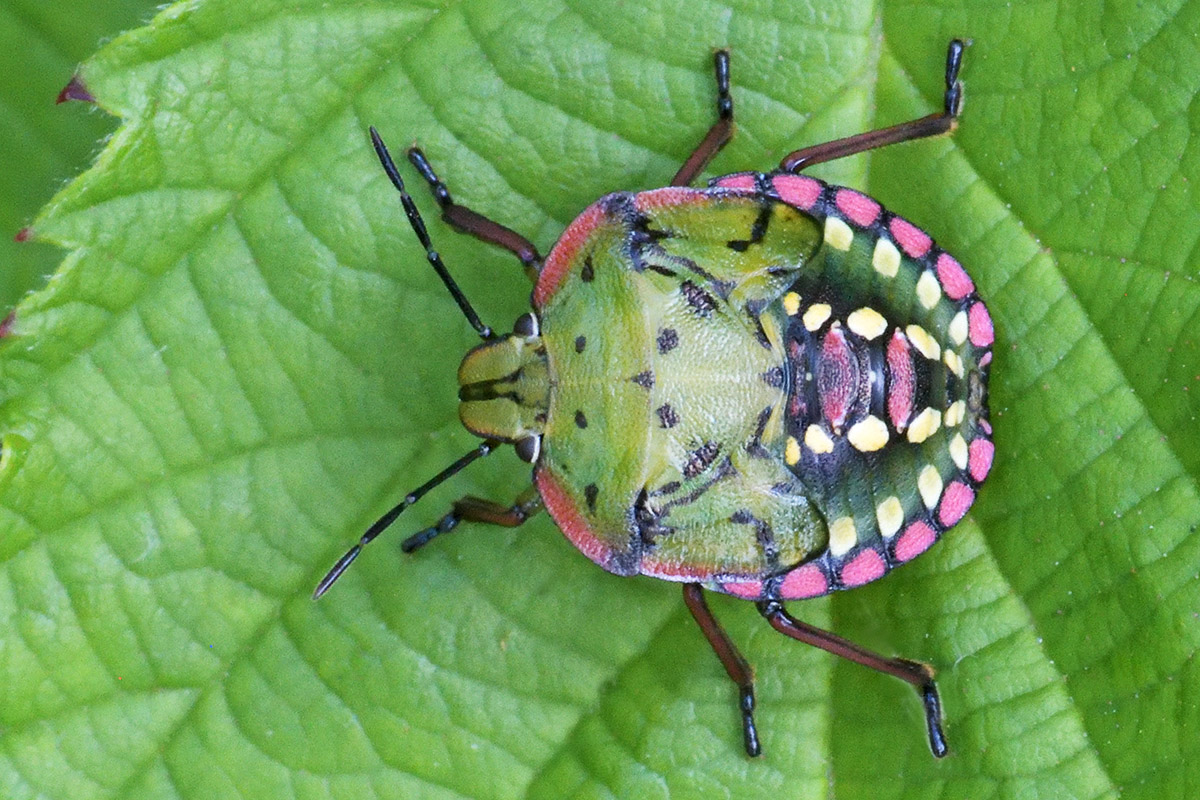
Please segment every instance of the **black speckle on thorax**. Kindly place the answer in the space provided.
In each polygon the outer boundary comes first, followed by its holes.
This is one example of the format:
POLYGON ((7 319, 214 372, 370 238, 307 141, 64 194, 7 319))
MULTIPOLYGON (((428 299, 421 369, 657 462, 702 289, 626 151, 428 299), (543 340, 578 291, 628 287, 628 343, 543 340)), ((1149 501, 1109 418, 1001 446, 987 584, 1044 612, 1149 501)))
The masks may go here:
POLYGON ((660 425, 664 428, 671 428, 678 424, 679 420, 679 415, 670 404, 664 404, 657 409, 656 413, 660 421, 660 425))
POLYGON ((680 291, 686 301, 698 316, 709 317, 716 308, 718 302, 712 295, 691 281, 684 281, 680 286, 680 291))
POLYGON ((662 328, 657 338, 657 346, 660 354, 665 354, 676 348, 679 343, 679 338, 677 332, 671 328, 662 328))

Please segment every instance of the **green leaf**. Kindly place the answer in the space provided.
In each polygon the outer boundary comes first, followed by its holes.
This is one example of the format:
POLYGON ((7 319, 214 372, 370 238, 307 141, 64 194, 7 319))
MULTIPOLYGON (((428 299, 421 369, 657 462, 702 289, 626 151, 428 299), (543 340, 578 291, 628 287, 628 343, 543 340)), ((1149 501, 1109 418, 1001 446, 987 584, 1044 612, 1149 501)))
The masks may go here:
MULTIPOLYGON (((0 350, 0 796, 11 798, 256 797, 585 798, 1002 798, 1189 797, 1200 782, 1200 592, 1197 262, 1200 162, 1192 137, 1200 72, 1197 3, 1015 4, 927 2, 741 4, 500 2, 199 1, 170 6, 148 26, 115 39, 82 67, 82 78, 99 106, 122 120, 92 168, 61 192, 32 224, 34 236, 68 250, 48 288, 22 301, 0 350), (607 576, 578 554, 544 517, 511 532, 464 526, 409 558, 398 551, 399 534, 430 523, 464 492, 507 501, 528 485, 527 467, 505 452, 453 479, 367 552, 319 604, 308 599, 316 580, 379 513, 474 444, 456 420, 454 369, 473 336, 424 260, 365 137, 371 123, 398 147, 419 140, 459 200, 531 237, 544 251, 579 210, 606 191, 663 185, 713 120, 712 47, 731 46, 738 133, 712 170, 768 169, 792 148, 927 114, 939 107, 945 43, 967 36, 965 113, 954 137, 891 148, 813 170, 866 191, 927 229, 971 270, 998 327, 991 399, 997 446, 995 470, 969 517, 929 554, 881 581, 792 611, 876 650, 928 661, 938 667, 952 756, 931 758, 912 688, 778 636, 746 602, 714 597, 713 608, 756 668, 763 759, 744 758, 733 688, 669 583, 607 576)), ((529 286, 512 256, 451 232, 419 192, 435 243, 486 321, 501 327, 527 307, 529 286)))
POLYGON ((44 201, 65 180, 88 164, 95 152, 95 140, 115 129, 115 120, 100 114, 85 115, 67 106, 56 105, 54 100, 70 79, 78 63, 93 52, 100 36, 132 27, 150 14, 153 4, 145 0, 76 0, 70 3, 46 3, 35 0, 7 0, 0 4, 0 140, 4 145, 3 168, 0 172, 0 265, 0 304, 10 309, 25 292, 40 287, 61 259, 61 250, 50 245, 16 240, 44 201))

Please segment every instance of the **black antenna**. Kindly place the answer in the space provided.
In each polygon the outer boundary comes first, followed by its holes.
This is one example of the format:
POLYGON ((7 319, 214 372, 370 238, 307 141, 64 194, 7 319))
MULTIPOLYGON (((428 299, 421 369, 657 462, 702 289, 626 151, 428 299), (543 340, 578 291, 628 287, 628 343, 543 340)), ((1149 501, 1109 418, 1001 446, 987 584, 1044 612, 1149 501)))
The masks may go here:
POLYGON ((439 254, 433 247, 425 225, 414 202, 408 193, 388 150, 375 128, 370 126, 370 136, 376 153, 387 175, 400 194, 401 202, 409 222, 426 252, 427 259, 439 276, 472 327, 485 340, 493 338, 493 333, 489 326, 483 324, 473 308, 446 268, 439 254))
POLYGON ((429 480, 405 496, 403 500, 377 520, 361 537, 359 541, 340 558, 319 583, 313 593, 313 600, 319 599, 345 571, 361 553, 363 547, 368 544, 392 524, 403 511, 415 503, 428 492, 459 472, 475 460, 488 455, 503 442, 489 438, 451 464, 429 480))

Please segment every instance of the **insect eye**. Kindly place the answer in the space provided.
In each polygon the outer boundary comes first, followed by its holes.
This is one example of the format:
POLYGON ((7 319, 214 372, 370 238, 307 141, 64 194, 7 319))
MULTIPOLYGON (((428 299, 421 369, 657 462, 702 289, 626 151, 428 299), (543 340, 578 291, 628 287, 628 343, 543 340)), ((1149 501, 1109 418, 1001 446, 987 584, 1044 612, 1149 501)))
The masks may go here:
POLYGON ((513 334, 525 337, 531 337, 538 336, 540 332, 540 326, 537 317, 530 313, 526 313, 518 317, 513 326, 513 334))
POLYGON ((540 453, 541 445, 541 435, 528 436, 519 440, 514 443, 515 450, 519 458, 528 463, 535 463, 540 453))

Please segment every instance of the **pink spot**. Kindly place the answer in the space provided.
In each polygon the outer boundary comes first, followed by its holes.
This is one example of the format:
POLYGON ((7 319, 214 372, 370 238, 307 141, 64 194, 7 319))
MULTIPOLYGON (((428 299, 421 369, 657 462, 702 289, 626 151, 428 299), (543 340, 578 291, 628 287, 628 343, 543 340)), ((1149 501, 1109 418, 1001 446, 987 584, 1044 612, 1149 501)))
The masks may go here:
POLYGON ((864 228, 875 222, 881 210, 881 206, 874 200, 862 194, 846 189, 838 189, 835 200, 837 207, 843 214, 857 225, 864 228))
POLYGON ((819 360, 816 366, 816 386, 822 414, 836 432, 843 426, 859 390, 859 362, 840 325, 833 325, 824 338, 819 360))
POLYGON ((938 512, 940 521, 944 527, 951 527, 961 520, 975 499, 975 493, 969 486, 959 481, 953 481, 946 487, 938 512))
POLYGON ((916 383, 916 379, 911 350, 906 337, 901 331, 897 330, 889 342, 886 353, 887 369, 887 406, 889 417, 894 428, 900 433, 905 430, 913 412, 916 383))
POLYGON ((757 187, 756 176, 752 173, 739 173, 720 177, 713 185, 716 187, 746 191, 755 191, 757 187))
POLYGON ((993 358, 993 353, 989 350, 980 358, 978 363, 981 368, 988 366, 992 362, 993 358))
POLYGON ((986 419, 979 419, 978 423, 983 431, 990 437, 993 433, 992 427, 986 419))
MULTIPOLYGON (((540 467, 535 470, 534 477, 538 490, 544 501, 547 510, 571 543, 593 562, 611 572, 617 572, 612 566, 615 561, 613 548, 594 533, 589 524, 581 515, 574 501, 563 489, 550 470, 544 467, 540 467)), ((627 569, 617 574, 630 574, 627 569)))
MULTIPOLYGON (((994 445, 992 441, 981 437, 973 440, 969 446, 968 468, 972 478, 978 483, 982 482, 990 472, 994 457, 994 445)), ((980 420, 981 426, 986 425, 986 421, 980 420)), ((988 429, 990 434, 990 425, 988 429)))
POLYGON ((879 553, 872 549, 866 549, 861 552, 842 568, 841 577, 843 584, 848 587, 858 586, 880 578, 887 570, 886 565, 879 553))
POLYGON ((14 235, 14 242, 21 243, 28 241, 32 235, 32 229, 28 227, 23 227, 14 235))
POLYGON ((907 220, 899 217, 893 217, 891 226, 892 236, 903 251, 913 258, 919 258, 927 253, 933 244, 933 240, 929 238, 929 234, 907 220))
POLYGON ((595 229, 608 220, 608 216, 601 203, 597 202, 585 209, 567 228, 549 253, 544 263, 533 292, 533 306, 539 311, 554 295, 562 282, 579 260, 580 251, 595 229))
POLYGON ((773 180, 773 187, 784 202, 802 210, 810 210, 822 193, 823 185, 815 179, 807 177, 792 175, 778 175, 773 180))
POLYGON ((12 309, 0 322, 0 338, 6 338, 12 334, 12 329, 16 320, 16 311, 12 309))
POLYGON ((937 259, 936 268, 939 279, 947 296, 954 300, 959 300, 972 292, 975 288, 973 282, 959 262, 946 253, 942 253, 937 259))
POLYGON ((762 596, 762 585, 761 581, 741 581, 721 584, 720 589, 729 594, 745 599, 756 599, 762 596))
POLYGON ((780 588, 781 598, 786 599, 803 599, 823 595, 829 592, 829 585, 828 580, 823 571, 815 564, 809 563, 795 569, 786 574, 780 588))
POLYGON ((992 320, 986 307, 981 301, 972 305, 968 311, 969 333, 971 342, 977 346, 982 347, 990 346, 994 340, 994 330, 992 320))
POLYGON ((928 524, 922 521, 918 521, 911 524, 899 537, 895 546, 895 558, 901 562, 906 562, 928 550, 936 540, 936 533, 928 524))

